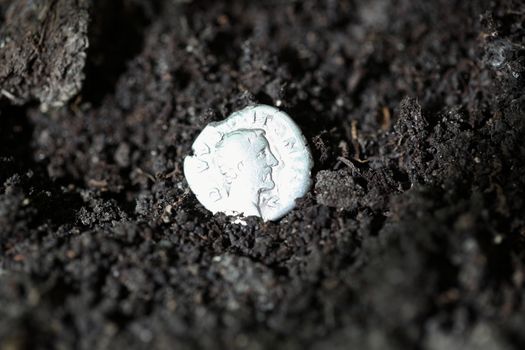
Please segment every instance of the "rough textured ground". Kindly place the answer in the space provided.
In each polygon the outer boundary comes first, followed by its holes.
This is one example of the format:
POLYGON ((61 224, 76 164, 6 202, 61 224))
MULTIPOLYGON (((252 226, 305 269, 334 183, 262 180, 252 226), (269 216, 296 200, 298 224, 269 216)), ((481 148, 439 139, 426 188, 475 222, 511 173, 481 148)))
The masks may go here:
POLYGON ((525 7, 522 1, 386 1, 168 1, 132 0, 64 1, 0 0, 0 263, 0 349, 266 349, 523 349, 525 320, 525 112, 525 7), (222 215, 211 216, 190 193, 180 169, 198 132, 207 124, 251 103, 273 104, 290 113, 304 131, 315 155, 314 188, 281 222, 265 223, 253 218, 241 227, 222 215))

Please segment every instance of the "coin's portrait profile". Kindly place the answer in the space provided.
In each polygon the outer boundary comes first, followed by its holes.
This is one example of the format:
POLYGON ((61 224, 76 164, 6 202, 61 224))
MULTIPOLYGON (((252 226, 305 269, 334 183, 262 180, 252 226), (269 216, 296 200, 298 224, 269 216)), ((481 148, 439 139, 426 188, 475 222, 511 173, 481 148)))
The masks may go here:
POLYGON ((217 144, 215 149, 216 155, 215 162, 224 179, 224 191, 227 195, 225 207, 229 210, 247 215, 261 216, 259 200, 261 192, 270 190, 275 187, 272 177, 272 168, 278 165, 278 161, 270 149, 264 130, 260 129, 241 129, 225 134, 217 144))

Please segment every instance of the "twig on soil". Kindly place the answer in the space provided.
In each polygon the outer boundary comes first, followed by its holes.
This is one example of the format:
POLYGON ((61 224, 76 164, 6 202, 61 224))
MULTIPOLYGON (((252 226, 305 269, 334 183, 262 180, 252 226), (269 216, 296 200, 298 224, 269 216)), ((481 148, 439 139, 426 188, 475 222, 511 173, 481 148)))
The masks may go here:
POLYGON ((88 186, 92 187, 97 188, 103 191, 107 191, 108 182, 105 180, 99 180, 92 179, 88 180, 88 186))
POLYGON ((156 182, 156 178, 151 174, 145 171, 140 168, 137 168, 137 173, 138 171, 139 175, 142 175, 146 177, 154 183, 156 182))
POLYGON ((390 109, 386 106, 385 105, 382 109, 382 113, 383 119, 382 117, 381 127, 383 131, 387 131, 390 129, 391 123, 391 116, 390 109))
POLYGON ((346 165, 351 169, 352 173, 353 176, 354 174, 355 173, 360 174, 360 170, 348 159, 340 156, 336 158, 338 159, 337 160, 346 165))
POLYGON ((353 159, 363 164, 368 162, 368 160, 364 160, 360 159, 360 152, 361 154, 360 145, 358 139, 359 135, 358 134, 357 126, 357 122, 356 120, 352 120, 351 125, 351 131, 352 143, 354 147, 355 153, 355 157, 354 155, 353 159))
POLYGON ((12 94, 8 91, 4 89, 2 89, 1 91, 0 89, 0 93, 7 98, 12 101, 17 101, 18 99, 12 94))

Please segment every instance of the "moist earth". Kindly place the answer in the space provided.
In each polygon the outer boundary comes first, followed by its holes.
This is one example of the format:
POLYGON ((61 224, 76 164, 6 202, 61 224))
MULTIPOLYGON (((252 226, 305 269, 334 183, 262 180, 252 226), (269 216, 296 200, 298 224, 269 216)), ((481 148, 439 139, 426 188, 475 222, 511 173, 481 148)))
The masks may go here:
POLYGON ((421 349, 525 349, 525 175, 525 96, 525 6, 522 1, 311 0, 295 1, 0 0, 0 348, 5 349, 421 349), (272 104, 289 113, 303 131, 314 154, 313 187, 292 212, 276 223, 248 217, 244 226, 221 214, 213 215, 200 205, 184 180, 182 163, 197 135, 207 123, 224 119, 232 112, 254 103, 272 104))

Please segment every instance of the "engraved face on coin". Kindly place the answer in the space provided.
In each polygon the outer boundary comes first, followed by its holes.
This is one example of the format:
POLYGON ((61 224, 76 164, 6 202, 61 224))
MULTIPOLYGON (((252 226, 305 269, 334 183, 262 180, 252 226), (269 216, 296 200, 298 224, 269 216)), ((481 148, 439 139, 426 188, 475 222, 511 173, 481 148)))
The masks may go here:
POLYGON ((213 213, 222 212, 231 215, 258 216, 265 220, 277 220, 294 208, 296 199, 305 195, 311 184, 310 172, 313 165, 312 157, 305 139, 300 130, 288 115, 274 107, 259 105, 249 107, 234 113, 223 121, 211 123, 202 131, 193 144, 194 155, 186 157, 184 161, 184 172, 191 189, 202 204, 213 213))

